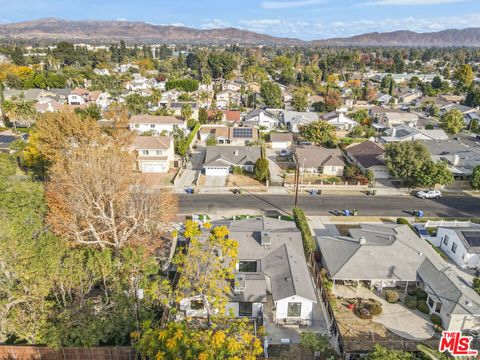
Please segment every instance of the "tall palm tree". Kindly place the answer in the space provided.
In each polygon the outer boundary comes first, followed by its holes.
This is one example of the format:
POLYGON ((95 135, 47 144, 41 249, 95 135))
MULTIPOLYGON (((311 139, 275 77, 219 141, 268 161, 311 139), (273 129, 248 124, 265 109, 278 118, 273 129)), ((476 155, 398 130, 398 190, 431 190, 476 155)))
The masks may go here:
POLYGON ((16 124, 18 120, 26 120, 33 123, 38 116, 38 114, 35 108, 34 102, 23 99, 16 100, 8 100, 3 102, 2 106, 2 110, 4 113, 14 125, 15 132, 18 133, 16 124))

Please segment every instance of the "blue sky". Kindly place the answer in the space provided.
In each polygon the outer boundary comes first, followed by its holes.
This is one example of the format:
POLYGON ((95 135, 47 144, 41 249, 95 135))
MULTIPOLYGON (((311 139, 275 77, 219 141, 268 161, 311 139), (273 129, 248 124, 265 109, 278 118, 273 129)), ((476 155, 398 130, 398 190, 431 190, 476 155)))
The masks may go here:
POLYGON ((299 38, 309 40, 352 35, 374 31, 391 31, 404 29, 422 32, 429 31, 436 31, 448 28, 480 27, 480 0, 246 0, 82 0, 78 1, 66 0, 0 0, 0 23, 8 23, 50 17, 78 20, 83 19, 99 19, 141 21, 157 24, 168 24, 183 25, 202 29, 226 27, 235 27, 272 35, 299 38))

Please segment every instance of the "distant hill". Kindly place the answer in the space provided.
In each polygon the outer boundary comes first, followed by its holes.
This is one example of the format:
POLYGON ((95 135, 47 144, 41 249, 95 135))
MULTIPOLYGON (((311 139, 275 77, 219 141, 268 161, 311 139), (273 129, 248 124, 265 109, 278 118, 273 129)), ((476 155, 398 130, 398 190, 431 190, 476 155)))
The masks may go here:
POLYGON ((320 40, 312 41, 311 44, 316 45, 347 46, 353 45, 362 46, 417 46, 422 47, 431 46, 444 47, 455 46, 480 47, 480 28, 468 28, 463 30, 451 29, 436 32, 420 33, 402 30, 398 31, 381 33, 377 32, 363 34, 345 38, 336 38, 324 40, 320 40))
MULTIPOLYGON (((287 38, 281 38, 233 28, 202 30, 192 28, 167 25, 154 25, 143 22, 93 20, 74 21, 51 18, 0 25, 0 39, 9 40, 24 40, 30 42, 54 42, 63 41, 101 43, 119 40, 124 40, 130 43, 163 43, 186 44, 219 44, 284 45, 323 46, 436 46, 440 47, 457 46, 480 47, 480 28, 469 28, 460 30, 450 29, 437 32, 419 33, 404 30, 382 33, 377 32, 358 35, 351 37, 309 41, 287 38)), ((322 37, 320 32, 317 37, 322 37)))

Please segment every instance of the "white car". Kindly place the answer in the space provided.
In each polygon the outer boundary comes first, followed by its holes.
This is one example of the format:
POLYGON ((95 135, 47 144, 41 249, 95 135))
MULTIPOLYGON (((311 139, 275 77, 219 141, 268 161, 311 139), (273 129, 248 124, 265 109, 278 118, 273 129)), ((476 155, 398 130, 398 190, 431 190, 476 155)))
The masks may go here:
POLYGON ((418 197, 423 199, 428 198, 433 198, 437 199, 441 197, 442 195, 440 191, 436 189, 429 189, 427 190, 422 190, 417 192, 416 195, 418 197))

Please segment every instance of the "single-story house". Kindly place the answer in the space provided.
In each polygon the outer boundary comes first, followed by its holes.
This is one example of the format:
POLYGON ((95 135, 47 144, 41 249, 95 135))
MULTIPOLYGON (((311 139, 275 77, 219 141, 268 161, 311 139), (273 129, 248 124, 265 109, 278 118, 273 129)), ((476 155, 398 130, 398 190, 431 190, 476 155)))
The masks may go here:
POLYGON ((212 137, 216 139, 218 144, 244 145, 251 142, 258 140, 259 136, 257 128, 239 127, 233 127, 225 125, 213 125, 207 124, 201 126, 198 135, 198 139, 202 141, 206 141, 207 139, 212 137))
POLYGON ((195 102, 172 102, 168 104, 168 109, 172 110, 174 116, 181 116, 182 114, 182 109, 184 105, 189 105, 192 111, 191 119, 192 118, 198 121, 199 105, 195 102))
POLYGON ((28 138, 28 134, 16 135, 13 131, 9 130, 5 130, 5 131, 0 132, 0 153, 10 153, 10 145, 15 141, 20 139, 27 140, 28 138))
POLYGON ((311 123, 319 120, 317 113, 313 112, 301 112, 288 110, 284 110, 281 114, 281 122, 292 132, 299 132, 299 127, 302 125, 307 125, 311 123))
POLYGON ((130 118, 129 125, 130 130, 134 130, 140 133, 148 132, 153 131, 160 134, 164 131, 170 133, 177 128, 186 131, 187 129, 186 123, 183 119, 172 116, 165 116, 143 115, 135 115, 130 118))
POLYGON ((335 126, 336 130, 339 131, 349 131, 354 127, 359 125, 359 123, 343 114, 344 113, 338 113, 338 115, 325 120, 330 124, 330 125, 335 126))
POLYGON ((266 110, 260 109, 255 109, 245 115, 244 121, 245 125, 263 127, 267 129, 272 129, 278 127, 279 123, 279 119, 275 115, 271 113, 266 110))
POLYGON ((437 230, 436 236, 428 238, 431 243, 439 248, 451 258, 456 264, 462 268, 480 269, 480 226, 474 226, 473 224, 469 227, 438 227, 437 230))
POLYGON ((223 146, 207 146, 205 158, 203 166, 203 170, 206 176, 228 176, 231 171, 236 166, 242 167, 244 171, 253 172, 255 163, 261 156, 261 148, 257 146, 223 146))
POLYGON ((425 141, 431 140, 438 141, 448 140, 448 136, 443 129, 421 130, 415 128, 408 125, 402 124, 404 125, 398 125, 386 130, 385 135, 380 137, 380 142, 385 143, 397 142, 410 141, 418 140, 425 141))
POLYGON ((425 241, 421 241, 408 225, 387 224, 377 225, 371 225, 361 224, 359 228, 349 230, 350 236, 318 236, 317 241, 319 246, 322 266, 327 272, 327 276, 332 280, 335 288, 336 283, 345 281, 366 282, 380 293, 385 288, 401 287, 407 290, 408 286, 418 286, 427 293, 427 302, 430 314, 435 314, 441 317, 443 328, 448 331, 480 330, 480 296, 469 286, 465 285, 469 280, 443 260, 435 250, 425 241))
POLYGON ((174 146, 173 139, 168 136, 136 136, 133 143, 133 148, 137 154, 137 170, 143 173, 164 173, 168 172, 174 160, 174 146))
POLYGON ((442 114, 450 110, 455 109, 459 111, 464 115, 464 119, 465 125, 469 125, 471 120, 473 119, 477 119, 478 121, 478 116, 479 111, 478 108, 473 108, 465 105, 455 104, 448 104, 440 109, 440 113, 442 114))
POLYGON ((369 114, 374 120, 374 122, 387 127, 390 127, 398 125, 407 125, 416 126, 418 119, 418 115, 414 113, 403 111, 399 109, 393 109, 376 106, 369 109, 369 114))
POLYGON ((390 174, 385 164, 384 156, 385 150, 381 145, 371 141, 366 141, 366 142, 355 144, 346 148, 345 151, 346 159, 353 164, 360 168, 360 170, 364 173, 371 171, 376 179, 386 179, 390 178, 390 174))
POLYGON ((345 163, 343 159, 341 150, 337 148, 332 149, 321 147, 299 147, 295 149, 295 161, 299 166, 301 172, 314 173, 336 176, 342 176, 344 171, 345 163))
POLYGON ((287 150, 292 146, 293 142, 293 134, 291 133, 270 133, 270 141, 272 148, 272 149, 287 150))

